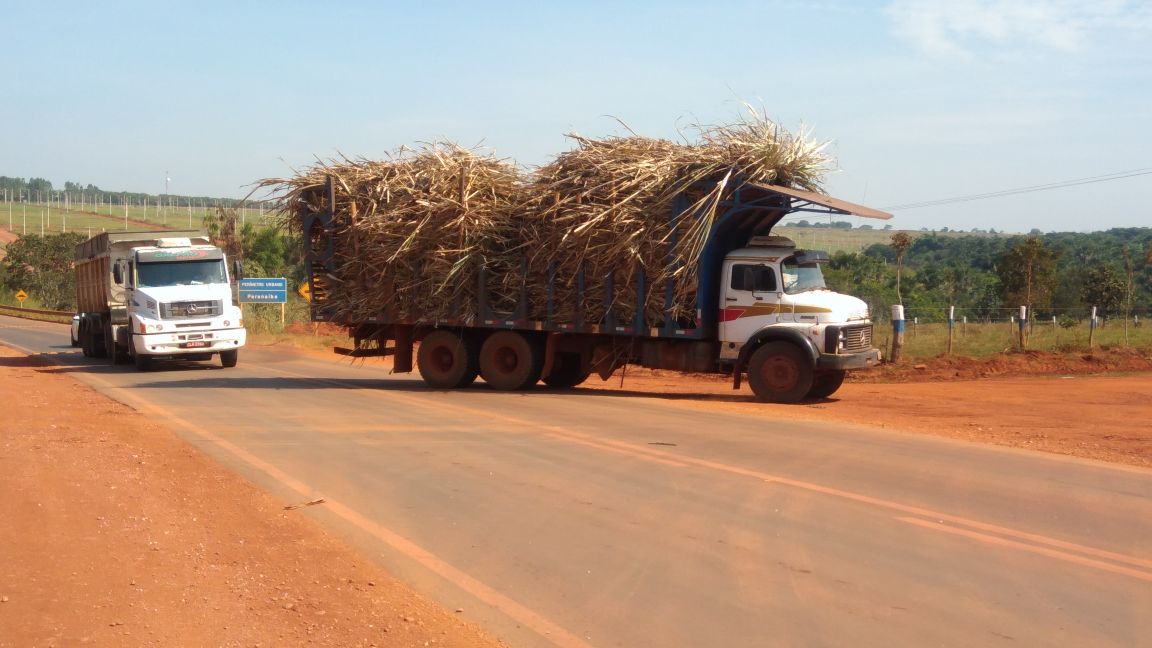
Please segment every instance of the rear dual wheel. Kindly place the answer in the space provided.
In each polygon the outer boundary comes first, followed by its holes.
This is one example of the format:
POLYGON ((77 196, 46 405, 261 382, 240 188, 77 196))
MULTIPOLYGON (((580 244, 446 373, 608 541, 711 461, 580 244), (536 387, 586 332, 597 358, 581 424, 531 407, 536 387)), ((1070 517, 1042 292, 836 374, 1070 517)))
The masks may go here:
POLYGON ((549 374, 541 379, 549 388, 558 389, 572 388, 586 381, 591 372, 583 366, 581 355, 577 353, 556 353, 553 366, 549 374))
POLYGON ((420 342, 417 354, 417 368, 422 378, 429 386, 442 389, 448 389, 464 387, 472 383, 478 375, 477 361, 470 340, 452 331, 446 330, 434 330, 424 337, 420 342))
POLYGON ((489 385, 497 390, 510 391, 527 389, 540 380, 544 361, 544 352, 543 345, 538 339, 513 331, 497 331, 486 338, 480 349, 479 358, 479 373, 489 385))

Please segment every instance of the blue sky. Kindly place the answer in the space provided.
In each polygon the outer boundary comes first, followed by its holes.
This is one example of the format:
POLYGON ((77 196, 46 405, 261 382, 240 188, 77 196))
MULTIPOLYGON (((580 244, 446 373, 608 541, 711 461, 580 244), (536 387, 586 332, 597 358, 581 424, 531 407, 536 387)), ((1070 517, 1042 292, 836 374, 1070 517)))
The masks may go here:
MULTIPOLYGON (((76 2, 34 3, 0 0, 5 45, 0 53, 0 175, 93 183, 107 189, 161 193, 167 170, 173 194, 241 197, 250 183, 339 154, 376 158, 404 144, 444 138, 469 146, 480 144, 524 164, 539 164, 571 146, 564 132, 599 136, 624 133, 616 117, 641 135, 672 138, 692 124, 731 120, 752 103, 792 132, 805 125, 838 161, 824 184, 831 195, 881 208, 1152 167, 1152 6, 1149 2, 1037 0, 896 0, 877 2, 427 2, 76 2)), ((1077 231, 1152 225, 1152 174, 1063 189, 895 212, 897 228, 1077 231)))

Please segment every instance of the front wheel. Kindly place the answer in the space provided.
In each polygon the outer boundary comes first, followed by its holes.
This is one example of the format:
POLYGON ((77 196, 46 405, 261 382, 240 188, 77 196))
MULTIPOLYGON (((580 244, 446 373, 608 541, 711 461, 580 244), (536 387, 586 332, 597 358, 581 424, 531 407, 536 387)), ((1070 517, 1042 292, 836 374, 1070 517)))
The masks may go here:
POLYGON ((847 372, 843 370, 836 370, 817 373, 814 378, 813 384, 807 395, 809 399, 827 398, 837 391, 843 383, 847 372))
POLYGON ((153 365, 153 360, 151 356, 140 354, 136 354, 133 356, 135 367, 138 371, 149 371, 153 365))
POLYGON ((417 356, 417 368, 424 382, 433 388, 448 389, 465 387, 471 384, 478 375, 477 362, 471 346, 465 338, 452 331, 444 330, 433 330, 420 341, 417 356))
POLYGON ((522 390, 532 386, 541 378, 544 356, 542 345, 536 340, 517 332, 504 330, 493 333, 482 344, 479 356, 479 364, 480 374, 489 385, 495 389, 507 391, 522 390))
POLYGON ((767 343, 755 351, 749 360, 747 372, 749 383, 757 399, 765 402, 786 403, 795 403, 803 399, 811 390, 814 380, 814 373, 811 361, 800 348, 788 342, 777 341, 767 343))
POLYGON ((226 368, 236 367, 238 360, 238 349, 232 349, 234 350, 220 351, 220 357, 221 365, 226 368))

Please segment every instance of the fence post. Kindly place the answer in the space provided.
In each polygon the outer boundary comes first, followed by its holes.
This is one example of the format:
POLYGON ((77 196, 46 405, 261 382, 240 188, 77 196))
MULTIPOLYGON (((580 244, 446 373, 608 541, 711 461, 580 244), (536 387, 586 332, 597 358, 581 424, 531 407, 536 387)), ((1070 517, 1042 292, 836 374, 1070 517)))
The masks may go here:
POLYGON ((947 355, 951 355, 953 350, 953 341, 954 319, 954 306, 950 306, 947 323, 948 335, 947 355))
POLYGON ((1093 306, 1091 312, 1089 338, 1088 342, 1090 351, 1093 347, 1094 339, 1094 334, 1097 323, 1097 307, 1093 306))
POLYGON ((902 350, 904 343, 905 320, 904 319, 904 309, 902 305, 893 305, 891 308, 893 332, 891 362, 895 363, 899 362, 902 356, 902 350))
POLYGON ((1022 351, 1027 349, 1027 306, 1021 305, 1019 312, 1019 346, 1022 351))

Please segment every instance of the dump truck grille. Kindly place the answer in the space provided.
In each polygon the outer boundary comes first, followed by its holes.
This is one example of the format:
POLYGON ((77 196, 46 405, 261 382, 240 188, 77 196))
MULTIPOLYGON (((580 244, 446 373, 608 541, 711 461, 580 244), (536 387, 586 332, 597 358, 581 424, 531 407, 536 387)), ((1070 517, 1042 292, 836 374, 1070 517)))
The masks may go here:
POLYGON ((218 300, 210 301, 190 301, 163 303, 160 310, 162 319, 182 319, 197 318, 201 319, 219 316, 222 312, 222 302, 218 300))

